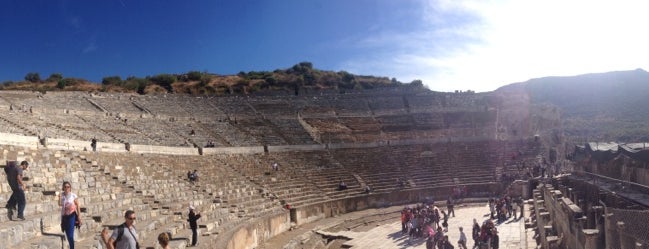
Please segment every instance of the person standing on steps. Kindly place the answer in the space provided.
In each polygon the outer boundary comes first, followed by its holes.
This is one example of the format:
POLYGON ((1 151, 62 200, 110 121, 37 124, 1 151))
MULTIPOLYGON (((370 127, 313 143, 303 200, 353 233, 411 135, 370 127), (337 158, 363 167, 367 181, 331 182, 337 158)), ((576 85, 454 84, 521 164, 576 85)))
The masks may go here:
POLYGON ((197 220, 201 218, 201 217, 200 213, 195 213, 195 209, 194 207, 190 205, 189 208, 189 215, 188 222, 190 223, 190 227, 192 231, 192 246, 196 246, 197 244, 198 234, 197 230, 198 226, 197 224, 197 220))
POLYGON ((69 248, 74 249, 74 232, 75 226, 81 226, 80 213, 80 206, 78 200, 78 196, 71 192, 71 186, 70 182, 65 181, 62 185, 63 192, 59 195, 59 205, 61 208, 61 227, 66 236, 69 243, 69 248))
POLYGON ((97 140, 94 136, 91 141, 91 145, 93 152, 96 152, 97 142, 97 140))
POLYGON ((22 161, 19 167, 15 166, 15 160, 7 163, 5 171, 7 175, 8 184, 13 192, 8 201, 6 206, 8 210, 7 214, 10 221, 13 217, 13 211, 17 209, 17 218, 21 220, 25 220, 24 216, 24 212, 26 204, 26 200, 25 195, 26 187, 23 181, 23 171, 27 169, 29 165, 27 161, 22 161))

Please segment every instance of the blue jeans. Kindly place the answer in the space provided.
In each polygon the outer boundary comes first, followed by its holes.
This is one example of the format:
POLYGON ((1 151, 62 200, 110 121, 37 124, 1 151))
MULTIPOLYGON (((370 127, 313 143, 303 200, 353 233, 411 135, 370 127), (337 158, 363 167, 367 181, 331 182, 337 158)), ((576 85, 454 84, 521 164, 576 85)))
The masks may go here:
POLYGON ((74 249, 74 234, 76 218, 76 214, 73 213, 72 215, 64 216, 62 218, 62 225, 67 239, 69 243, 69 247, 70 249, 74 249))
POLYGON ((22 218, 24 218, 24 211, 26 204, 26 202, 24 190, 20 189, 14 190, 6 206, 8 208, 14 209, 17 205, 17 213, 18 211, 17 217, 22 218))

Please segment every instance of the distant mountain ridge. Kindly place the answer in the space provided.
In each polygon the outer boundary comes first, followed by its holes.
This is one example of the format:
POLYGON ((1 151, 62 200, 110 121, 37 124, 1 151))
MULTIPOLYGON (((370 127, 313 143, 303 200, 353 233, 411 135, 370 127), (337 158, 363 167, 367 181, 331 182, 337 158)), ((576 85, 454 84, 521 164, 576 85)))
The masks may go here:
POLYGON ((529 94, 531 105, 550 104, 559 108, 562 112, 565 130, 568 136, 576 136, 609 141, 622 141, 649 140, 649 79, 649 72, 641 69, 626 71, 618 71, 603 73, 596 73, 565 77, 547 77, 529 80, 525 82, 516 83, 501 87, 495 92, 523 91, 529 94))

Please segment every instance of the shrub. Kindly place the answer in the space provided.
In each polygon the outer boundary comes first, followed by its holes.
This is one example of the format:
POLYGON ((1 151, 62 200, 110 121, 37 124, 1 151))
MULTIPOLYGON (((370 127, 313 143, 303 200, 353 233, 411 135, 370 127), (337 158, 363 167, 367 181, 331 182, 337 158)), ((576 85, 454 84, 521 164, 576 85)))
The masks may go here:
POLYGON ((25 79, 26 81, 33 82, 33 83, 40 82, 41 80, 39 73, 33 72, 31 72, 26 74, 25 79))
POLYGON ((172 92, 173 90, 171 85, 175 82, 176 82, 176 78, 174 75, 168 74, 160 74, 149 78, 150 81, 162 87, 168 91, 168 92, 172 92))
POLYGON ((206 86, 211 82, 212 78, 212 76, 208 74, 203 74, 201 78, 199 84, 201 87, 205 87, 206 86))
POLYGON ((144 89, 148 86, 150 82, 147 79, 143 78, 139 78, 131 76, 132 77, 128 77, 126 81, 124 81, 123 87, 128 90, 139 92, 137 93, 142 94, 144 93, 144 89))
POLYGON ((191 81, 198 81, 202 79, 203 73, 202 73, 198 71, 190 71, 188 72, 187 73, 187 79, 191 81))
POLYGON ((313 64, 310 62, 300 62, 292 67, 292 70, 299 73, 303 73, 308 72, 313 70, 313 64))
POLYGON ((343 82, 347 83, 351 83, 354 79, 354 75, 351 74, 345 71, 340 71, 338 74, 340 75, 343 82))
POLYGON ((419 88, 423 87, 423 83, 422 80, 420 80, 416 79, 418 80, 413 80, 410 84, 410 86, 414 87, 418 87, 419 88))
POLYGON ((275 86, 273 85, 277 84, 277 80, 272 76, 268 76, 270 77, 265 78, 266 83, 271 86, 275 86))
POLYGON ((123 84, 123 82, 120 76, 107 76, 109 77, 104 77, 102 80, 102 84, 105 85, 118 85, 118 86, 123 84))
POLYGON ((62 89, 64 89, 66 85, 66 82, 62 79, 60 79, 57 84, 57 88, 62 89))
POLYGON ((73 78, 64 78, 58 81, 60 82, 57 83, 57 87, 61 89, 63 89, 58 86, 60 84, 63 84, 63 87, 68 86, 72 86, 81 84, 85 81, 83 79, 73 78), (64 83, 61 83, 62 82, 64 83))
POLYGON ((63 79, 63 75, 60 73, 52 73, 48 78, 46 81, 51 82, 57 82, 63 79))

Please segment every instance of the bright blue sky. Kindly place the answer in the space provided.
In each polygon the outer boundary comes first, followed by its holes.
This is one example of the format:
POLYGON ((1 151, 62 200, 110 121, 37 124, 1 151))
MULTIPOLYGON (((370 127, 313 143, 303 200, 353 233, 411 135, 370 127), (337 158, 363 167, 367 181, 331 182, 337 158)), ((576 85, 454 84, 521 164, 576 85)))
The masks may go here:
POLYGON ((235 74, 241 71, 284 69, 302 61, 312 62, 316 68, 326 70, 345 70, 355 74, 394 77, 403 82, 421 79, 434 91, 468 90, 489 91, 503 85, 536 77, 643 68, 648 69, 649 51, 646 47, 649 41, 642 25, 649 22, 642 10, 647 9, 641 1, 624 1, 592 3, 588 1, 572 1, 568 4, 561 1, 466 1, 445 0, 437 1, 413 0, 240 0, 236 1, 210 0, 150 0, 1 0, 0 6, 0 81, 21 80, 29 72, 38 72, 43 79, 56 72, 68 77, 78 77, 100 82, 103 77, 112 75, 141 77, 163 73, 180 73, 197 70, 220 74, 235 74))

